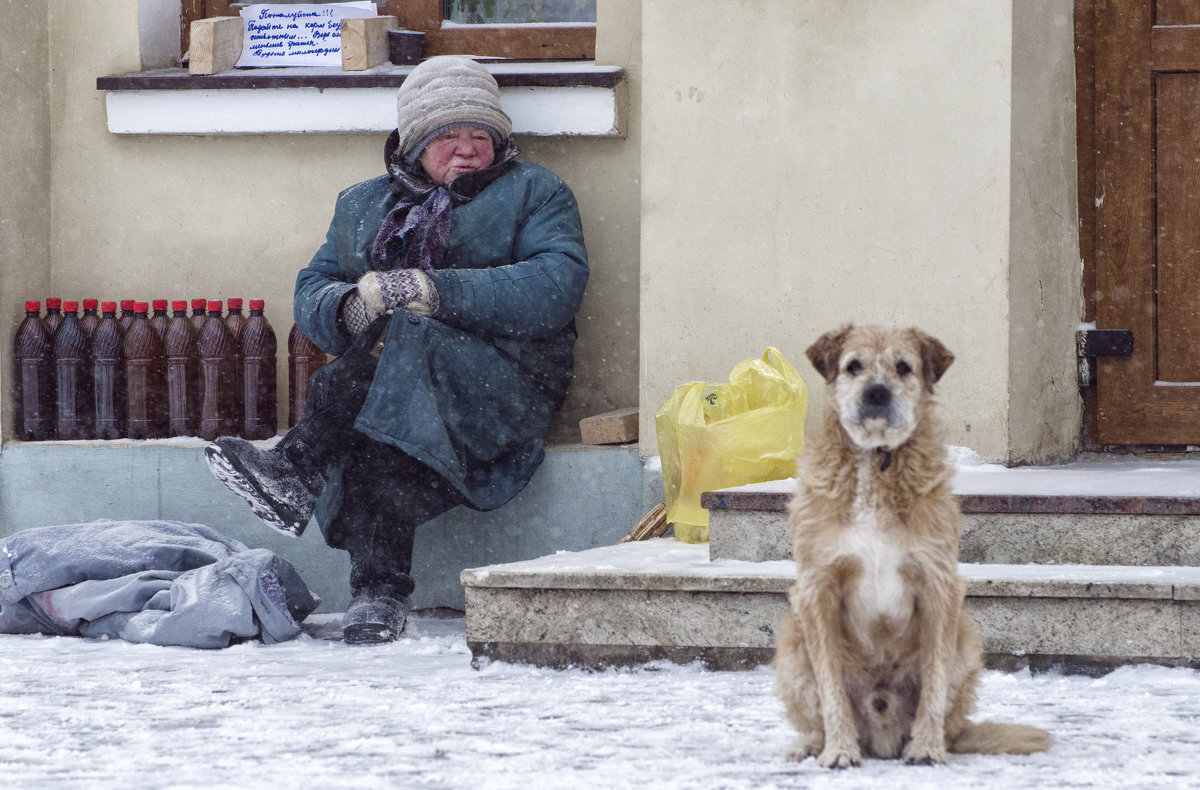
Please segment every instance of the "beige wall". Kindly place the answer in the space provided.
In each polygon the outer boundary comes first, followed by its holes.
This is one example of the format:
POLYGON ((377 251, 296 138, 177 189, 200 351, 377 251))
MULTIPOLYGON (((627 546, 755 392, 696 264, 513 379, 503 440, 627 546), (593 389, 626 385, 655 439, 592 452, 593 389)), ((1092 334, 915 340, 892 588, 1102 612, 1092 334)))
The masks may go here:
MULTIPOLYGON (((0 172, 0 250, 0 304, 5 306, 0 326, 5 329, 4 342, 0 343, 0 393, 7 393, 11 387, 12 347, 9 340, 22 317, 21 304, 28 298, 41 298, 49 286, 50 180, 50 117, 47 96, 49 75, 48 38, 48 12, 45 0, 12 0, 0 12, 0 99, 5 107, 0 122, 0 150, 4 160, 0 172)), ((7 438, 12 418, 12 400, 0 394, 0 439, 7 438)))
MULTIPOLYGON (((950 440, 1001 461, 1050 460, 1073 452, 1079 429, 1072 340, 1080 312, 1074 189, 1070 0, 855 0, 599 0, 598 62, 626 67, 629 77, 628 139, 521 138, 527 158, 550 166, 571 184, 580 200, 594 273, 579 319, 577 377, 556 435, 562 439, 582 416, 641 402, 642 453, 657 453, 652 413, 677 384, 696 379, 723 380, 735 363, 775 344, 800 369, 814 391, 810 422, 826 405, 803 350, 822 332, 849 320, 917 324, 943 339, 959 357, 940 388, 950 440)), ((0 119, 5 141, 4 188, 23 199, 0 203, 0 289, 10 331, 19 319, 19 301, 30 296, 265 297, 271 322, 287 331, 293 276, 321 242, 338 189, 381 172, 381 135, 286 135, 219 137, 116 136, 108 133, 96 76, 138 70, 138 0, 27 2, 0 29, 0 90, 20 110, 0 119)))
MULTIPOLYGON (((4 257, 5 288, 18 260, 39 259, 41 272, 7 291, 6 306, 30 296, 121 298, 264 297, 271 322, 283 337, 291 323, 291 294, 295 275, 323 240, 338 190, 382 172, 383 135, 270 135, 225 137, 119 136, 107 132, 103 93, 95 89, 95 77, 139 70, 138 0, 95 3, 88 0, 61 0, 49 5, 50 54, 30 58, 32 63, 51 64, 49 115, 39 122, 50 129, 51 147, 38 166, 54 188, 40 200, 51 208, 50 249, 30 249, 31 255, 4 257)), ((571 184, 580 202, 593 273, 579 318, 576 379, 554 437, 567 439, 583 416, 637 403, 638 150, 622 139, 518 138, 527 159, 549 166, 571 184)), ((602 41, 605 63, 637 67, 636 35, 616 26, 602 41)), ((627 3, 601 1, 601 12, 626 24, 631 18, 627 3)), ((47 212, 33 204, 22 207, 21 227, 47 212)), ((286 396, 286 372, 281 358, 281 395, 286 396)), ((21 130, 31 142, 46 136, 21 130)))
MULTIPOLYGON (((677 384, 694 379, 723 380, 735 363, 773 344, 792 360, 814 390, 809 425, 826 407, 819 381, 803 352, 819 334, 846 321, 916 324, 942 339, 958 357, 939 389, 950 440, 996 460, 1019 460, 1026 451, 1011 444, 1039 440, 1012 426, 1040 409, 1060 419, 1070 410, 1026 398, 1077 400, 1075 392, 1038 392, 1045 380, 1066 370, 1060 358, 1050 367, 1025 368, 1026 358, 1076 329, 1079 305, 1061 291, 1068 280, 1078 289, 1078 254, 1068 252, 1066 220, 1045 228, 1027 227, 1041 212, 1073 213, 1073 170, 1056 191, 1045 189, 1025 215, 1013 209, 1028 172, 1063 151, 1060 138, 1035 161, 1012 147, 1017 101, 1024 100, 1018 133, 1072 120, 1060 95, 1033 107, 1035 75, 1023 69, 1024 86, 1014 85, 1014 6, 993 0, 898 0, 891 2, 664 0, 643 5, 642 287, 641 380, 643 452, 653 453, 652 413, 677 384), (1014 302, 1030 298, 1040 269, 1054 276, 1055 296, 1037 309, 1039 320, 1052 326, 1054 337, 1030 338, 1010 325, 1010 316, 1025 321, 1032 308, 1014 314, 1014 302), (1056 237, 1054 245, 1037 246, 1046 234, 1056 237)), ((1077 419, 1054 426, 1071 439, 1078 433, 1077 419)), ((1069 63, 1072 48, 1059 37, 1052 40, 1069 63)), ((1055 90, 1071 92, 1056 76, 1055 90)))

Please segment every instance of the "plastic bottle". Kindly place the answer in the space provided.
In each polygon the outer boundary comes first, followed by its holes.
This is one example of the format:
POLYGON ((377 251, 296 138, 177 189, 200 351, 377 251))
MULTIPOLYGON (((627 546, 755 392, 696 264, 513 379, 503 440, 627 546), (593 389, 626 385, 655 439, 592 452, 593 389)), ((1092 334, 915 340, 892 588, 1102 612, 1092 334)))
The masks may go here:
POLYGON ((164 336, 164 346, 166 357, 169 431, 172 436, 198 436, 200 405, 200 389, 199 362, 196 343, 197 331, 187 314, 188 303, 184 300, 176 300, 171 303, 173 313, 164 336))
POLYGON ((53 439, 55 422, 55 398, 54 389, 55 375, 51 337, 40 315, 41 302, 35 300, 25 301, 26 317, 19 326, 14 339, 15 392, 14 397, 16 431, 18 438, 29 441, 53 439))
POLYGON ((97 312, 99 305, 98 300, 93 298, 86 298, 82 300, 83 311, 83 315, 80 319, 80 323, 86 335, 91 338, 100 319, 97 312))
POLYGON ((152 302, 152 314, 149 319, 151 325, 162 339, 170 320, 167 315, 168 300, 164 299, 154 299, 152 302))
POLYGON ((127 332, 134 318, 134 311, 136 303, 135 299, 122 299, 120 302, 121 314, 118 320, 122 333, 127 332))
POLYGON ((234 407, 235 415, 235 422, 240 432, 244 426, 245 412, 245 392, 243 362, 241 351, 240 336, 247 321, 242 312, 242 299, 238 297, 230 297, 227 301, 227 310, 224 320, 234 341, 235 357, 234 407))
POLYGON ((264 300, 252 298, 249 302, 250 314, 241 333, 239 346, 241 350, 244 412, 241 434, 246 439, 265 439, 274 436, 278 430, 276 373, 277 339, 274 331, 264 314, 264 300))
POLYGON ((52 342, 56 332, 63 322, 62 309, 62 299, 55 297, 46 298, 46 310, 43 320, 52 342))
POLYGON ((115 439, 126 436, 126 395, 124 362, 122 352, 123 335, 116 314, 117 302, 107 301, 101 304, 102 315, 92 335, 93 375, 95 406, 95 436, 99 439, 115 439))
POLYGON ((56 436, 63 440, 92 438, 94 430, 94 402, 92 376, 92 359, 91 342, 80 322, 77 301, 64 301, 63 306, 63 321, 54 336, 54 349, 56 372, 56 436))
POLYGON ((289 427, 294 426, 302 413, 310 391, 310 377, 327 362, 327 355, 293 323, 288 337, 289 371, 289 427))
POLYGON ((235 359, 233 338, 220 314, 220 301, 208 301, 208 316, 201 327, 197 337, 197 345, 200 362, 201 397, 199 435, 203 438, 210 441, 218 437, 235 435, 237 428, 234 409, 235 359))
POLYGON ((199 331, 203 324, 207 316, 206 312, 207 302, 206 298, 192 298, 191 303, 192 313, 191 320, 195 328, 199 331))
POLYGON ((148 305, 144 302, 135 302, 134 317, 124 337, 123 347, 127 392, 128 436, 134 439, 163 438, 167 433, 165 386, 165 368, 161 341, 147 319, 148 305))

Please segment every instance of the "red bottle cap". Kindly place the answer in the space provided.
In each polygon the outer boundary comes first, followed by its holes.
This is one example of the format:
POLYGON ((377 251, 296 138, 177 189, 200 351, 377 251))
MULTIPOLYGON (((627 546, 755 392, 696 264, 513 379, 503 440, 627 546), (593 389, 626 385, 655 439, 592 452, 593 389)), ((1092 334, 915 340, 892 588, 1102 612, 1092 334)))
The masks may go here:
POLYGON ((79 305, 78 301, 74 300, 67 300, 62 303, 62 307, 65 312, 69 313, 73 313, 77 312, 79 305))
POLYGON ((120 302, 120 306, 122 310, 128 310, 132 311, 135 306, 135 300, 131 299, 121 299, 120 302))
POLYGON ((36 312, 40 311, 41 307, 41 302, 38 300, 25 300, 25 308, 26 312, 36 312))
POLYGON ((98 308, 99 304, 99 300, 92 298, 86 298, 82 300, 83 308, 86 310, 91 309, 93 310, 98 308))
POLYGON ((168 305, 168 300, 164 299, 154 299, 152 302, 153 310, 166 310, 168 305))
POLYGON ((54 297, 50 297, 46 299, 46 305, 47 309, 60 309, 62 305, 62 301, 61 298, 54 297))
POLYGON ((228 308, 232 310, 233 309, 241 309, 243 305, 243 301, 242 298, 236 297, 231 297, 227 299, 228 308))
POLYGON ((117 308, 117 303, 112 301, 105 301, 101 303, 101 310, 104 312, 115 312, 117 308))
POLYGON ((174 311, 186 311, 188 304, 186 300, 173 300, 171 303, 171 309, 174 311))
POLYGON ((207 310, 210 312, 220 312, 222 308, 222 300, 211 300, 207 302, 207 310))
POLYGON ((193 298, 191 301, 191 306, 193 310, 201 310, 205 309, 207 301, 205 298, 193 298))
POLYGON ((260 310, 264 309, 264 299, 250 299, 248 304, 250 310, 260 310))
POLYGON ((138 314, 143 314, 147 312, 149 307, 148 302, 138 301, 134 303, 134 312, 138 314))

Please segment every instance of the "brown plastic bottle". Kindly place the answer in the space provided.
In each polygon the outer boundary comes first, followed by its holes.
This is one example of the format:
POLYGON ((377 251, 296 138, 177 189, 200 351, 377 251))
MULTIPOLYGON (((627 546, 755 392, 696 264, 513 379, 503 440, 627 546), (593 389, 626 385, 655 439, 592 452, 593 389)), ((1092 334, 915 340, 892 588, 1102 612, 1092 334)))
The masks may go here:
POLYGON ((243 428, 245 415, 245 393, 243 364, 240 341, 240 335, 247 322, 247 318, 242 312, 243 299, 237 297, 230 297, 227 301, 227 310, 224 320, 234 341, 235 357, 234 407, 235 411, 235 421, 239 431, 243 428))
POLYGON ((235 435, 237 429, 234 406, 235 360, 233 339, 220 313, 221 303, 215 300, 207 302, 208 316, 201 327, 196 340, 200 363, 201 398, 199 436, 210 441, 218 437, 235 435))
POLYGON ((277 339, 274 331, 264 314, 264 299, 250 299, 249 303, 250 315, 240 335, 239 347, 241 352, 244 411, 241 434, 244 438, 253 440, 270 438, 276 434, 278 425, 276 375, 277 339))
POLYGON ((43 321, 52 342, 58 329, 61 325, 63 321, 62 309, 62 298, 50 297, 46 299, 46 309, 43 321))
POLYGON ((16 433, 19 438, 28 441, 39 441, 53 438, 55 422, 55 400, 54 389, 55 375, 51 337, 40 315, 41 302, 29 299, 25 304, 26 317, 19 326, 14 341, 15 390, 14 395, 16 433))
POLYGON ((54 336, 54 349, 56 372, 56 434, 58 439, 64 440, 93 438, 94 424, 94 402, 92 376, 92 360, 91 341, 84 330, 79 319, 77 301, 64 301, 63 306, 63 321, 54 336))
POLYGON ((164 336, 164 347, 166 356, 169 429, 170 435, 183 436, 198 436, 200 406, 200 389, 199 360, 196 343, 197 331, 187 314, 188 303, 184 300, 176 300, 171 303, 173 313, 164 336))
POLYGON ((95 436, 99 439, 116 439, 126 436, 126 398, 124 362, 122 352, 123 335, 116 315, 117 303, 105 300, 101 305, 102 314, 92 335, 93 375, 95 406, 95 436))
POLYGON ((191 301, 192 314, 190 319, 198 332, 200 330, 207 316, 206 310, 207 304, 207 299, 203 298, 193 298, 191 301))
POLYGON ((288 337, 289 371, 289 427, 295 426, 302 413, 310 391, 310 377, 327 362, 327 355, 293 323, 288 337))
POLYGON ((154 299, 151 304, 152 308, 152 313, 149 319, 151 325, 162 339, 164 335, 170 320, 167 314, 168 300, 164 299, 154 299))
POLYGON ((134 318, 134 311, 137 300, 131 299, 122 299, 120 302, 121 314, 118 320, 119 325, 123 334, 128 331, 130 325, 134 318))
POLYGON ((99 305, 98 300, 93 298, 86 298, 82 300, 83 315, 80 319, 80 323, 86 335, 91 338, 100 319, 97 312, 99 305))
POLYGON ((123 350, 125 366, 127 393, 128 436, 134 439, 163 438, 167 432, 165 385, 165 367, 161 340, 148 321, 148 305, 144 302, 135 302, 134 317, 124 337, 123 350))

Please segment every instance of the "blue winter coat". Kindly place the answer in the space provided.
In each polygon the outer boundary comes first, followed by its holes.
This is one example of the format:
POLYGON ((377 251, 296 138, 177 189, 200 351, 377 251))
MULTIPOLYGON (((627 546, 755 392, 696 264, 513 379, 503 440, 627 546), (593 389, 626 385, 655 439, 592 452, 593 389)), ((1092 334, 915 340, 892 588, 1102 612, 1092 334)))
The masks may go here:
MULTIPOLYGON (((429 274, 437 289, 440 305, 429 319, 398 309, 392 319, 374 379, 354 427, 376 440, 396 446, 449 480, 474 508, 498 508, 522 489, 544 457, 543 440, 573 378, 572 348, 577 335, 574 320, 589 275, 577 201, 562 179, 538 165, 514 161, 501 166, 503 173, 467 202, 455 202, 447 251, 429 274)), ((326 241, 297 279, 293 314, 302 331, 324 350, 334 355, 344 352, 352 339, 337 322, 338 307, 359 278, 371 268, 370 251, 383 219, 398 201, 386 175, 353 186, 339 195, 326 241)), ((334 501, 338 493, 326 490, 325 500, 334 501)))

